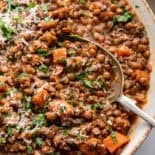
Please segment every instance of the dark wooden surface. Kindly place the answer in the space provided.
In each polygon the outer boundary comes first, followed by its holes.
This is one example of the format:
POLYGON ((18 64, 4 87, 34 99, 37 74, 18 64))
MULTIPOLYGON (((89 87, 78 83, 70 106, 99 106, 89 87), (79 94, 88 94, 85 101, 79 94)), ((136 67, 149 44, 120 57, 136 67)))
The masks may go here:
POLYGON ((147 0, 151 7, 154 12, 155 12, 155 0, 147 0))

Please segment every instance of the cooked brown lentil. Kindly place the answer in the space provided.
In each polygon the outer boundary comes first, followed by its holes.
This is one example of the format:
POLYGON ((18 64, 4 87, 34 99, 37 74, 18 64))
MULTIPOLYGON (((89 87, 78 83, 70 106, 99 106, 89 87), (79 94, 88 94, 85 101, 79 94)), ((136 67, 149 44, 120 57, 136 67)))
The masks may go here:
MULTIPOLYGON (((75 34, 81 36, 87 37, 98 42, 114 54, 120 62, 124 72, 125 78, 125 82, 124 93, 137 101, 137 104, 141 107, 147 100, 146 95, 149 84, 149 74, 151 71, 151 67, 149 63, 149 41, 144 27, 135 14, 126 0, 119 0, 115 1, 111 0, 55 0, 1 0, 0 3, 0 151, 7 153, 32 154, 36 155, 53 154, 74 154, 97 155, 95 154, 105 155, 109 154, 108 150, 102 141, 111 134, 111 130, 127 135, 128 131, 131 127, 134 115, 124 110, 119 104, 115 103, 110 104, 105 102, 106 97, 112 92, 111 82, 113 77, 112 66, 110 59, 103 54, 96 46, 84 42, 67 40, 60 41, 58 37, 61 34, 75 34)), ((114 154, 121 152, 120 147, 114 154)))

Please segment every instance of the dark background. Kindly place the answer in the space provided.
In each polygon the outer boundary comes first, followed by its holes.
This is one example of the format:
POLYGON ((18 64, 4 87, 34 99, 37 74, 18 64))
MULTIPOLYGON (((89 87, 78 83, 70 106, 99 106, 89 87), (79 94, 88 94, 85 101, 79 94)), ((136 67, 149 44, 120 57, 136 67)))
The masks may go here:
MULTIPOLYGON (((135 154, 136 155, 155 155, 155 128, 154 128, 149 136, 145 141, 140 147, 135 154)), ((155 14, 155 0, 147 0, 151 7, 155 14)))
POLYGON ((154 12, 155 12, 155 0, 147 0, 151 7, 154 12))

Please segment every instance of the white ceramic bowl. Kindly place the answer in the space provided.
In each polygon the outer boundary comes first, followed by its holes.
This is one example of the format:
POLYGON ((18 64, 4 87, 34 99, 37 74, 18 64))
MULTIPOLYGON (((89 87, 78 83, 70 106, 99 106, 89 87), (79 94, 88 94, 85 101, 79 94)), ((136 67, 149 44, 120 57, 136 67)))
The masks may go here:
MULTIPOLYGON (((145 26, 150 42, 150 46, 151 54, 150 62, 153 67, 151 68, 153 69, 151 75, 150 88, 148 92, 148 100, 146 105, 144 108, 145 111, 152 116, 155 116, 155 100, 154 102, 155 94, 155 17, 152 11, 146 1, 147 0, 128 0, 132 7, 136 9, 135 10, 140 19, 140 21, 142 21, 145 26), (138 8, 134 7, 138 5, 139 6, 138 8)), ((138 118, 136 122, 132 126, 129 132, 131 139, 130 143, 124 148, 121 154, 122 155, 133 155, 136 150, 143 142, 151 131, 151 126, 149 125, 144 121, 139 118, 138 118)))

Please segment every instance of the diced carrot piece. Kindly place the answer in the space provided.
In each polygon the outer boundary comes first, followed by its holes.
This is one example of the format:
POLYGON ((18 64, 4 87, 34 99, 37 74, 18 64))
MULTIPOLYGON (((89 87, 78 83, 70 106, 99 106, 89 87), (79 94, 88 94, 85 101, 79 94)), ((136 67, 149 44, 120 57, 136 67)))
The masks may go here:
POLYGON ((135 75, 136 80, 138 81, 142 78, 148 79, 149 81, 149 74, 147 72, 140 70, 136 70, 135 75))
POLYGON ((63 60, 66 60, 67 55, 67 51, 66 48, 60 48, 53 51, 53 62, 55 63, 59 63, 63 60))
POLYGON ((48 92, 47 91, 43 89, 43 90, 38 93, 32 97, 32 103, 34 104, 42 107, 45 103, 47 99, 48 95, 48 92))
POLYGON ((126 46, 121 46, 115 50, 117 51, 116 52, 118 56, 127 57, 131 55, 132 54, 132 50, 130 49, 126 46))
POLYGON ((109 150, 109 152, 113 154, 115 151, 121 147, 129 142, 129 137, 127 137, 127 136, 117 132, 115 132, 117 140, 117 142, 115 143, 112 138, 113 137, 109 136, 103 140, 103 143, 105 147, 109 150))

